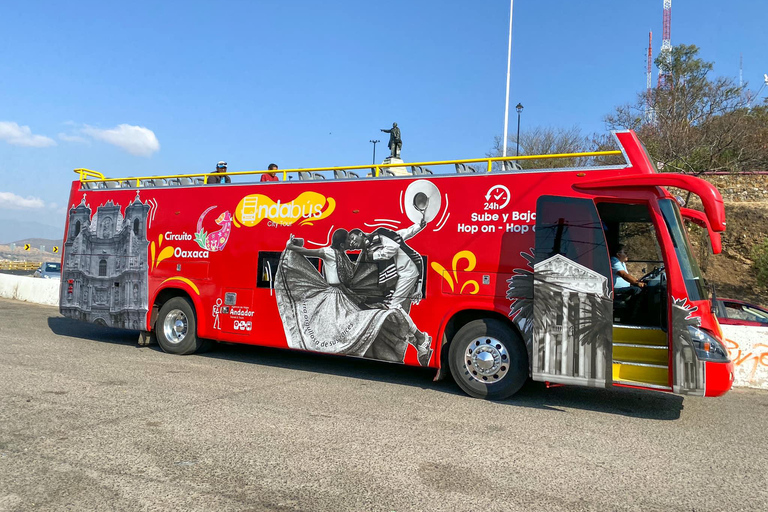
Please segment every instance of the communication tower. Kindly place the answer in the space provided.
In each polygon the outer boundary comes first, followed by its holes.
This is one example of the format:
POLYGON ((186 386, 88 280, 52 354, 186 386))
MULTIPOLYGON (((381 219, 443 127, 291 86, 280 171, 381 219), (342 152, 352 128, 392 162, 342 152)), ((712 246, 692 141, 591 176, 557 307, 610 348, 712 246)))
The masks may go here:
POLYGON ((647 123, 653 123, 655 119, 654 111, 652 103, 652 71, 651 73, 652 65, 652 32, 649 32, 649 43, 647 51, 646 89, 646 97, 645 118, 647 123))
POLYGON ((660 55, 660 63, 658 81, 658 88, 671 86, 672 82, 671 71, 671 52, 672 48, 671 43, 671 8, 672 0, 663 0, 663 24, 662 43, 660 55))

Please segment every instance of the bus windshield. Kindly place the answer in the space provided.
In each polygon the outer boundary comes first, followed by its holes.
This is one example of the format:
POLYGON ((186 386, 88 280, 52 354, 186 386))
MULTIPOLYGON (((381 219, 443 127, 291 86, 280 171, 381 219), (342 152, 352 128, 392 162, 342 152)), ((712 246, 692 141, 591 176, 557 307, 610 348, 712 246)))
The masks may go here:
POLYGON ((677 204, 671 198, 658 201, 669 232, 673 242, 676 254, 685 283, 686 289, 690 300, 694 301, 699 300, 704 300, 708 297, 699 266, 692 253, 686 232, 683 228, 683 222, 677 204))

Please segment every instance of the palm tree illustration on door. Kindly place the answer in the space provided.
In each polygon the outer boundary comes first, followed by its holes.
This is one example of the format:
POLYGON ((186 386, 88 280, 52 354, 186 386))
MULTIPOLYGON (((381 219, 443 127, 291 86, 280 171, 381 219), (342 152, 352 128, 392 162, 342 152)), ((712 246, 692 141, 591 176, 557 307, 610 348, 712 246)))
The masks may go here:
POLYGON ((523 333, 532 363, 532 374, 540 380, 555 380, 567 382, 578 382, 584 385, 604 386, 611 374, 608 367, 611 360, 612 318, 612 300, 607 278, 601 274, 579 264, 559 253, 534 265, 535 257, 533 248, 528 252, 522 252, 521 256, 528 262, 529 269, 517 268, 508 282, 507 298, 511 300, 509 315, 523 333))

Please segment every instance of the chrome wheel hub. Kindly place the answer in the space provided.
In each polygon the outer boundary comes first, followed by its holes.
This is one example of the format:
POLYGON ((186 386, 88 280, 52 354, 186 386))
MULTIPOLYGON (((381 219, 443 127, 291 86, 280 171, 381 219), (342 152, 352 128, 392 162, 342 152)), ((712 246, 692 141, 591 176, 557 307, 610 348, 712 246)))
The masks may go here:
POLYGON ((178 309, 174 309, 167 315, 163 323, 163 329, 165 337, 171 344, 178 344, 184 339, 188 331, 188 320, 186 314, 182 311, 178 309))
POLYGON ((500 381, 507 374, 509 367, 509 355, 507 350, 503 343, 496 338, 484 336, 475 339, 469 344, 465 353, 465 358, 464 362, 466 373, 470 380, 473 379, 485 383, 491 383, 500 381))

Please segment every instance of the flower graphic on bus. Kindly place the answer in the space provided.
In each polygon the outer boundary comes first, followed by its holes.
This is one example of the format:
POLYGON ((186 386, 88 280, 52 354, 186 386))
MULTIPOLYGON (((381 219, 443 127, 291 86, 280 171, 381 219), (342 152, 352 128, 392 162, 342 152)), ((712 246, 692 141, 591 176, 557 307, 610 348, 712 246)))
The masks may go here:
POLYGON ((221 251, 225 246, 228 240, 231 231, 232 219, 231 213, 228 211, 223 212, 215 221, 222 228, 211 233, 207 233, 203 228, 203 221, 208 212, 216 208, 216 206, 212 206, 205 210, 201 215, 197 224, 197 231, 195 234, 195 240, 200 247, 211 252, 221 251))

